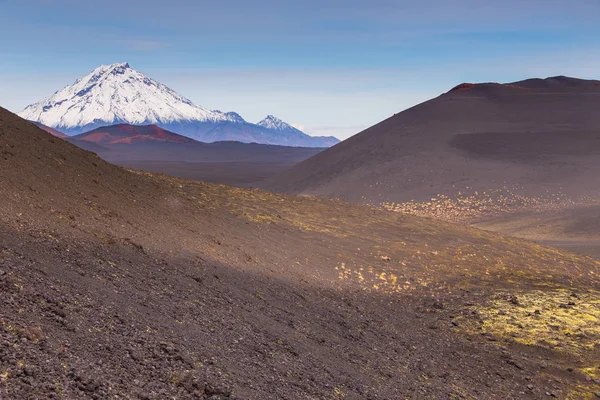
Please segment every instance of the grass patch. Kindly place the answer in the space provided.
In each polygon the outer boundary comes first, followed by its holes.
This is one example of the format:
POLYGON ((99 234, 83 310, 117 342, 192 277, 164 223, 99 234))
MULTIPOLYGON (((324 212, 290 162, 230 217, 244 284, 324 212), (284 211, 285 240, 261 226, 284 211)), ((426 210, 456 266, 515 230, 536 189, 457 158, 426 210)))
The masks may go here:
POLYGON ((479 332, 487 333, 499 338, 527 345, 539 346, 562 352, 579 355, 583 355, 597 351, 600 346, 600 292, 593 290, 581 292, 570 289, 548 289, 546 290, 534 290, 514 293, 502 292, 496 295, 486 304, 471 307, 473 313, 480 317, 479 332))

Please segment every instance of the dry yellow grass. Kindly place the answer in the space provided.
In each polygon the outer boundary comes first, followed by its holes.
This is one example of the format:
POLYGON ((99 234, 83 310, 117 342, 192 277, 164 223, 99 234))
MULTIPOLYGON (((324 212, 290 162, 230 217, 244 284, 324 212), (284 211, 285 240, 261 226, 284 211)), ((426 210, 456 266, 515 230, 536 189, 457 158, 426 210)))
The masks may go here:
POLYGON ((542 196, 527 196, 520 193, 520 189, 504 187, 503 189, 484 191, 480 192, 474 191, 469 194, 461 193, 453 197, 439 194, 428 201, 412 201, 400 203, 385 202, 380 205, 387 210, 425 217, 430 217, 450 222, 469 223, 483 218, 495 216, 516 211, 526 211, 543 212, 596 203, 595 199, 585 198, 573 199, 560 192, 552 193, 542 196))

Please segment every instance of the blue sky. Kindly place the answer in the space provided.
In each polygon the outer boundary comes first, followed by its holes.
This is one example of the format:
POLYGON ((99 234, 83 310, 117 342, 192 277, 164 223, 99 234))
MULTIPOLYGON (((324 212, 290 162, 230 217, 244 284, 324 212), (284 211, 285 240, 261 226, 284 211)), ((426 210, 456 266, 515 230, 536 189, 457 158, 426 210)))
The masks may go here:
POLYGON ((600 79, 600 0, 502 0, 428 0, 420 1, 364 0, 305 0, 301 1, 245 0, 206 1, 74 0, 0 0, 0 105, 14 111, 53 93, 101 64, 127 61, 134 68, 158 80, 199 104, 208 108, 237 111, 249 121, 258 121, 269 113, 302 127, 307 133, 345 138, 395 113, 439 94, 462 82, 493 81, 507 82, 532 77, 563 75, 600 79))

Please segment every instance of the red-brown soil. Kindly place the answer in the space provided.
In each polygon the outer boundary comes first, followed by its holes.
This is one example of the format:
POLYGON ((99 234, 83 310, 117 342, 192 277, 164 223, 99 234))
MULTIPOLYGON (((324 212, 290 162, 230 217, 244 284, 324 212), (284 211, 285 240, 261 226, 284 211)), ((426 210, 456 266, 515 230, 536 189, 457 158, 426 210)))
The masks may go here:
POLYGON ((149 142, 188 143, 197 143, 197 141, 189 138, 163 129, 155 125, 145 125, 141 126, 125 124, 117 124, 114 125, 102 127, 72 137, 72 139, 91 142, 104 145, 129 144, 149 142))
POLYGON ((0 324, 0 399, 198 398, 203 399, 323 399, 574 398, 592 398, 600 389, 598 382, 599 339, 594 306, 600 298, 599 262, 519 240, 447 223, 335 201, 281 195, 125 170, 44 132, 0 108, 0 324))

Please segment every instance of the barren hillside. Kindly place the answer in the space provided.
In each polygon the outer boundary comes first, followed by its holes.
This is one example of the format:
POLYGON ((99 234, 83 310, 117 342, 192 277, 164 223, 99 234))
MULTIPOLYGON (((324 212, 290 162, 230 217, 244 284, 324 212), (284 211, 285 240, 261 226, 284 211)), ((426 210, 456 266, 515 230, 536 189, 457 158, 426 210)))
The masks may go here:
POLYGON ((584 80, 559 76, 545 79, 534 79, 508 84, 461 84, 447 93, 402 112, 380 123, 264 182, 261 187, 288 193, 303 193, 377 205, 386 202, 426 201, 437 195, 455 196, 459 193, 470 193, 518 187, 521 194, 532 196, 561 192, 573 197, 598 193, 600 164, 598 157, 600 150, 600 118, 597 110, 600 103, 600 81, 584 80))
POLYGON ((447 223, 333 201, 273 194, 131 171, 116 167, 0 109, 0 344, 0 398, 141 398, 279 399, 508 398, 593 398, 598 388, 600 272, 599 262, 519 240, 447 223))

